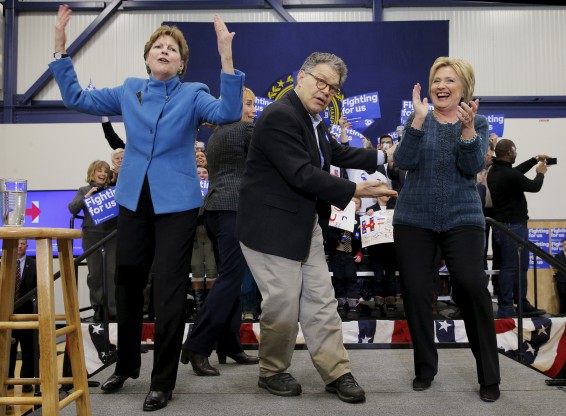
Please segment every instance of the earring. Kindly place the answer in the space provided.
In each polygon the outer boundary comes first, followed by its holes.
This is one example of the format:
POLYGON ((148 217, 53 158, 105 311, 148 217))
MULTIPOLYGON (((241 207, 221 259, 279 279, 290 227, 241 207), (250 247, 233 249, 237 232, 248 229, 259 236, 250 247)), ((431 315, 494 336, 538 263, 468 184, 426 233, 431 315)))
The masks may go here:
POLYGON ((183 75, 182 74, 182 70, 179 70, 178 73, 179 76, 183 75))
POLYGON ((146 63, 146 70, 149 74, 151 72, 150 68, 146 63))

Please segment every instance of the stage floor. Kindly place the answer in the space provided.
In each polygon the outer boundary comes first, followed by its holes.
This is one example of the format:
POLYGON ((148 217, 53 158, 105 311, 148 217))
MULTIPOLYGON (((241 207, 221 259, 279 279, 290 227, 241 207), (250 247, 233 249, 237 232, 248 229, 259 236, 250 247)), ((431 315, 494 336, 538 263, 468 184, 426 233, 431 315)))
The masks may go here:
MULTIPOLYGON (((323 383, 312 365, 307 350, 296 350, 290 371, 302 385, 303 394, 297 397, 285 398, 272 395, 257 386, 258 367, 233 364, 219 365, 215 355, 211 357, 211 364, 218 367, 222 373, 220 377, 197 377, 188 366, 180 365, 176 387, 169 405, 157 413, 162 416, 185 415, 197 416, 234 415, 258 416, 277 415, 379 415, 394 416, 401 415, 436 416, 444 414, 463 416, 467 415, 530 416, 534 414, 555 415, 563 414, 566 397, 566 388, 546 386, 544 381, 547 377, 500 354, 502 396, 495 404, 480 401, 474 361, 471 352, 468 348, 439 349, 440 362, 438 374, 430 390, 419 392, 412 391, 413 366, 412 349, 349 350, 353 373, 366 392, 367 402, 359 404, 347 404, 340 401, 337 396, 325 392, 323 383)), ((122 390, 113 394, 103 394, 99 388, 91 388, 90 393, 93 416, 121 415, 143 415, 142 404, 148 391, 153 354, 151 350, 143 356, 142 372, 139 379, 127 381, 122 390)), ((112 374, 114 366, 110 366, 96 375, 91 380, 103 381, 112 374)), ((74 403, 62 411, 63 415, 75 415, 74 403)))

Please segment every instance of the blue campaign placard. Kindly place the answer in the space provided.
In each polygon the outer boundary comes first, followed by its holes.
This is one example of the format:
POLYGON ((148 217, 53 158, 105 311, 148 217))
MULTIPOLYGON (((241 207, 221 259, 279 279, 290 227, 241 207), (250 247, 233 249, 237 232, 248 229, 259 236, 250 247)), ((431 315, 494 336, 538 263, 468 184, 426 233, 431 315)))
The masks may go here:
POLYGON ((203 198, 204 200, 204 198, 208 192, 209 182, 208 180, 200 180, 201 193, 203 198))
POLYGON ((504 114, 483 114, 486 118, 488 122, 489 128, 489 134, 495 133, 498 137, 502 137, 504 132, 504 114))
MULTIPOLYGON (((414 112, 412 100, 403 100, 402 103, 401 113, 400 120, 400 125, 405 126, 406 123, 409 116, 414 112)), ((428 103, 429 111, 431 111, 434 109, 434 105, 432 103, 428 103)))
MULTIPOLYGON (((546 228, 529 228, 529 240, 543 250, 550 253, 550 229, 546 228)), ((550 268, 549 264, 538 257, 537 258, 537 269, 546 269, 550 268)), ((533 253, 529 253, 529 268, 534 268, 534 257, 533 253)))
POLYGON ((118 216, 118 205, 115 200, 115 187, 110 187, 104 190, 84 199, 85 205, 93 220, 96 226, 118 216))
POLYGON ((254 121, 257 121, 260 115, 267 106, 273 102, 274 101, 267 98, 256 96, 256 99, 254 104, 256 111, 256 113, 254 121))
MULTIPOLYGON (((68 204, 73 199, 77 192, 76 190, 47 190, 43 191, 27 191, 27 197, 24 227, 53 228, 69 228, 70 224, 70 220, 72 216, 68 210, 68 204)), ((75 239, 73 242, 73 254, 77 256, 83 253, 81 239, 75 239)), ((29 239, 28 244, 27 255, 36 256, 36 243, 35 239, 29 239)), ((53 252, 54 256, 58 256, 58 250, 57 243, 54 239, 52 243, 53 252)), ((80 229, 82 220, 77 218, 73 223, 73 228, 80 229)), ((2 240, 0 240, 0 249, 2 246, 2 240)))
POLYGON ((566 228, 552 228, 551 231, 551 253, 553 256, 561 252, 562 252, 561 244, 564 239, 566 239, 566 228))
MULTIPOLYGON (((349 142, 349 146, 355 147, 362 148, 363 136, 362 134, 354 130, 350 129, 346 129, 346 133, 348 137, 349 142)), ((338 142, 340 142, 341 126, 333 124, 330 128, 330 132, 335 135, 338 142)))
POLYGON ((375 119, 381 118, 380 104, 379 99, 378 92, 371 92, 342 99, 342 112, 352 124, 352 129, 362 132, 375 122, 375 119))

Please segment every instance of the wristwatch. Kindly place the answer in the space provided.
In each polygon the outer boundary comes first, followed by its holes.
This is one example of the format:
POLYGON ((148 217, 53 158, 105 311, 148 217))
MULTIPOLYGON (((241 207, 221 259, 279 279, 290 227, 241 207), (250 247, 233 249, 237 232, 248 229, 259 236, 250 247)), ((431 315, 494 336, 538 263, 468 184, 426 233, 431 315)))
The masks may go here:
POLYGON ((57 51, 56 50, 53 54, 54 59, 57 60, 64 58, 66 58, 70 55, 62 53, 57 51))

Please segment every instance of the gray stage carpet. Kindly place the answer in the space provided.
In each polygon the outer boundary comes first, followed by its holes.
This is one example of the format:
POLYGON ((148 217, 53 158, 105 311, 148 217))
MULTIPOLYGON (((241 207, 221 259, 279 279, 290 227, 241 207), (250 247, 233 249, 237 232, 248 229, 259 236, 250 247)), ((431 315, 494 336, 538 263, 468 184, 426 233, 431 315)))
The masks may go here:
MULTIPOLYGON (((493 415, 502 416, 563 415, 566 404, 566 388, 550 387, 543 382, 547 377, 500 354, 502 381, 501 385, 502 395, 496 403, 483 403, 479 397, 474 362, 471 352, 468 348, 453 349, 439 349, 440 365, 439 372, 430 390, 422 392, 412 391, 411 384, 413 373, 412 349, 349 350, 353 373, 366 391, 367 402, 359 404, 347 404, 340 401, 337 396, 325 392, 323 384, 311 363, 307 350, 295 351, 291 371, 302 385, 304 393, 298 397, 285 398, 274 396, 257 386, 258 371, 256 366, 244 366, 233 363, 219 366, 215 354, 211 358, 211 364, 220 367, 221 377, 197 377, 188 366, 180 365, 176 388, 168 407, 152 414, 162 416, 185 415, 197 416, 234 415, 258 416, 279 415, 359 415, 386 416, 493 415)), ((92 416, 120 415, 125 416, 150 414, 142 411, 142 404, 149 387, 152 355, 152 351, 145 354, 140 379, 128 380, 122 390, 113 394, 103 394, 99 388, 90 388, 92 416)), ((91 379, 103 382, 113 371, 112 365, 91 379)), ((76 415, 73 403, 62 411, 62 415, 76 415)))

